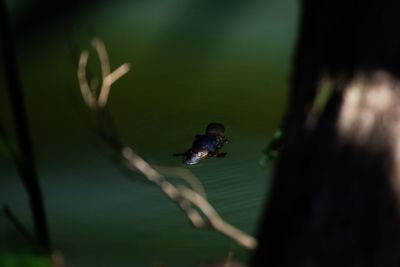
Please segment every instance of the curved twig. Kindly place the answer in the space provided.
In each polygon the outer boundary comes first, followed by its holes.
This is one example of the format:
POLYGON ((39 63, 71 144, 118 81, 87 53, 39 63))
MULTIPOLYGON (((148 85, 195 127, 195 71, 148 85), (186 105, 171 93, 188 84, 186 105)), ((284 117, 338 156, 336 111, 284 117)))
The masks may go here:
POLYGON ((153 167, 166 177, 174 177, 179 178, 184 180, 192 187, 194 191, 202 196, 202 197, 207 198, 205 190, 203 186, 199 180, 193 173, 186 169, 178 167, 162 166, 153 166, 153 167))
POLYGON ((251 249, 255 249, 257 246, 257 240, 247 234, 224 221, 208 201, 200 195, 184 186, 179 186, 178 189, 184 198, 190 201, 204 213, 209 220, 212 226, 215 230, 220 232, 231 238, 244 247, 251 249))
MULTIPOLYGON (((208 226, 217 231, 229 237, 244 247, 249 249, 253 249, 257 247, 257 240, 247 234, 224 221, 208 201, 206 195, 204 188, 198 178, 187 169, 176 167, 152 166, 136 153, 129 146, 113 146, 128 163, 130 168, 135 169, 142 173, 148 180, 158 186, 166 196, 176 203, 184 212, 194 227, 199 228, 204 228, 208 226), (171 176, 180 178, 185 180, 193 189, 181 185, 177 187, 168 181, 165 176, 171 176), (195 207, 199 209, 207 220, 204 219, 195 207)), ((102 84, 98 99, 90 89, 86 74, 86 68, 88 57, 88 51, 82 51, 78 67, 78 79, 83 99, 89 108, 99 111, 106 112, 105 106, 108 100, 111 87, 112 84, 129 71, 130 67, 126 62, 111 73, 110 68, 108 55, 103 42, 96 38, 92 43, 98 54, 100 61, 102 72, 102 84)), ((113 143, 120 143, 117 137, 113 136, 113 143)))

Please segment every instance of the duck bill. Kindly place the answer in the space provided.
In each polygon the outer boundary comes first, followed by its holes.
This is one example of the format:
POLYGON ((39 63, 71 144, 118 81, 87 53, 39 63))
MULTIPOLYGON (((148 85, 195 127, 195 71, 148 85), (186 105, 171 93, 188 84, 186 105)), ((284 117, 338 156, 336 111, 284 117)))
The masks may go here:
POLYGON ((208 154, 208 152, 200 151, 202 152, 197 152, 191 153, 184 159, 183 163, 187 165, 193 165, 198 163, 201 159, 206 157, 208 154))

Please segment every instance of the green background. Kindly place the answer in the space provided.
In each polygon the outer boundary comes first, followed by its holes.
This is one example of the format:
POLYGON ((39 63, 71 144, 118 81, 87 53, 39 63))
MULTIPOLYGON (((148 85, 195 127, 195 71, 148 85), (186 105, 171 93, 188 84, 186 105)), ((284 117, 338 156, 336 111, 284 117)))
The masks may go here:
MULTIPOLYGON (((168 266, 196 266, 201 263, 225 259, 231 246, 229 238, 212 231, 194 229, 177 206, 138 173, 126 174, 115 162, 115 155, 99 138, 94 129, 95 121, 81 99, 76 77, 77 57, 81 49, 90 48, 91 37, 97 36, 105 42, 113 70, 126 61, 132 64, 132 70, 113 85, 110 96, 109 107, 122 140, 152 164, 174 166, 182 166, 181 159, 172 157, 172 153, 188 149, 195 134, 202 133, 209 122, 222 122, 226 128, 226 134, 230 141, 222 150, 228 152, 227 158, 205 160, 190 169, 199 177, 207 192, 209 200, 225 220, 248 233, 255 235, 267 193, 271 174, 271 165, 260 167, 259 162, 262 152, 280 121, 285 109, 298 17, 298 2, 289 0, 203 1, 154 0, 150 1, 100 1, 93 4, 82 4, 62 15, 43 12, 41 20, 33 16, 32 25, 27 18, 30 6, 36 1, 9 1, 8 3, 15 32, 18 63, 26 103, 39 176, 43 191, 52 241, 55 248, 64 254, 68 266, 151 266, 162 261, 168 266)), ((8 204, 20 220, 31 230, 32 226, 27 197, 11 159, 0 153, 0 204, 8 204)), ((29 253, 29 247, 13 226, 0 215, 0 265, 11 259, 16 260, 29 253)), ((5 91, 4 72, 1 65, 0 82, 0 118, 9 136, 14 136, 7 95, 5 91)), ((89 58, 89 73, 94 77, 100 74, 96 53, 92 49, 89 58)), ((250 253, 236 244, 233 250, 235 260, 246 262, 250 253)), ((181 181, 171 179, 175 184, 181 181)))

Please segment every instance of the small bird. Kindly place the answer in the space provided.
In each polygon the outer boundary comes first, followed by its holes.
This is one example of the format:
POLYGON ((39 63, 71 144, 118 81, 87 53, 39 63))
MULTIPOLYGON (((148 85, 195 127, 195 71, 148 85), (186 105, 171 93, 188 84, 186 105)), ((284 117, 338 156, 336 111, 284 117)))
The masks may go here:
POLYGON ((198 163, 201 159, 212 157, 225 157, 227 153, 219 153, 219 149, 229 140, 224 136, 224 125, 217 123, 210 123, 207 127, 205 135, 201 135, 199 134, 195 136, 195 139, 190 149, 183 153, 176 153, 172 156, 184 156, 183 163, 189 165, 193 165, 198 163))

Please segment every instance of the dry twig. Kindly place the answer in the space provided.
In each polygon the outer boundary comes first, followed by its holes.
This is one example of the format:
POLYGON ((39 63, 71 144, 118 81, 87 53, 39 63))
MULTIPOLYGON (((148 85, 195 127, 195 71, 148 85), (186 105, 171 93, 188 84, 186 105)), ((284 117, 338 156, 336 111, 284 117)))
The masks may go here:
MULTIPOLYGON (((152 166, 132 150, 132 148, 126 146, 117 147, 124 159, 128 162, 129 166, 139 171, 150 181, 159 187, 163 192, 167 196, 179 205, 195 228, 203 228, 208 226, 234 240, 239 244, 248 249, 253 249, 257 247, 257 240, 247 234, 224 221, 207 200, 205 191, 201 183, 197 177, 187 169, 175 167, 152 166), (168 181, 165 176, 172 176, 184 179, 193 189, 187 187, 182 185, 177 187, 168 181), (200 210, 207 220, 206 221, 194 207, 196 207, 200 210)), ((77 75, 82 96, 84 101, 88 107, 94 110, 105 107, 107 102, 112 84, 129 71, 130 67, 129 64, 125 63, 112 72, 111 71, 107 52, 103 42, 96 38, 92 43, 96 50, 100 60, 102 75, 102 84, 98 98, 95 90, 91 90, 86 75, 86 67, 89 53, 86 50, 82 51, 79 62, 77 75)))

